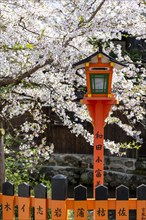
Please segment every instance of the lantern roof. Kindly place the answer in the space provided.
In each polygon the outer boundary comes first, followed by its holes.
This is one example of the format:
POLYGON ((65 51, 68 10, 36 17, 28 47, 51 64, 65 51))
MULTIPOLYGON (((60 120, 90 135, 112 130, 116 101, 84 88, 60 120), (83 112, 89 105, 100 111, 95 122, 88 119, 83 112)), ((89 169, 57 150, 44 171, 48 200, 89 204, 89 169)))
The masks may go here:
POLYGON ((99 51, 98 51, 94 53, 88 57, 79 61, 79 62, 74 63, 73 66, 76 70, 77 69, 85 68, 85 63, 98 63, 98 54, 102 54, 101 61, 103 63, 107 63, 112 62, 116 65, 113 66, 117 69, 121 69, 127 66, 128 65, 124 64, 123 63, 118 61, 112 57, 103 52, 101 48, 100 47, 99 51))

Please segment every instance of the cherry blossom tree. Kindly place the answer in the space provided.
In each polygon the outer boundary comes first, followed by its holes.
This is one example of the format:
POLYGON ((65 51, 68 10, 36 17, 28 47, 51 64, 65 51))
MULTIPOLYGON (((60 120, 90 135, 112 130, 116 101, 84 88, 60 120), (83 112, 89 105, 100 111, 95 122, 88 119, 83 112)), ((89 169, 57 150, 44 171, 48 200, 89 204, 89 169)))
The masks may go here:
MULTIPOLYGON (((112 39, 121 40, 123 32, 138 39, 144 39, 146 19, 145 14, 145 2, 141 0, 102 0, 98 1, 94 0, 74 0, 46 1, 42 0, 38 1, 32 0, 2 0, 1 5, 1 58, 0 89, 0 117, 3 124, 7 123, 7 128, 6 133, 11 130, 11 135, 16 139, 20 152, 22 158, 28 157, 34 164, 38 162, 40 155, 43 155, 45 159, 49 158, 50 154, 53 150, 52 144, 48 145, 45 134, 45 130, 50 120, 47 115, 43 112, 43 107, 50 107, 60 118, 65 126, 77 135, 83 135, 87 141, 93 144, 93 135, 83 127, 85 121, 91 122, 85 105, 81 105, 76 101, 77 97, 76 92, 81 90, 86 87, 85 76, 83 71, 76 72, 72 67, 72 64, 98 50, 98 45, 95 47, 93 40, 102 43, 104 51, 109 54, 113 52, 118 60, 128 64, 128 66, 121 70, 114 73, 113 90, 117 95, 121 104, 114 107, 106 123, 115 123, 138 143, 142 143, 141 131, 137 129, 137 123, 144 127, 145 125, 145 113, 144 109, 145 95, 146 88, 144 79, 145 67, 142 60, 133 61, 127 53, 123 53, 122 46, 113 44, 112 39), (26 120, 21 124, 19 129, 12 129, 11 120, 20 115, 24 115, 26 113, 30 114, 31 120, 26 120), (125 123, 118 117, 113 114, 117 110, 127 118, 125 123), (70 112, 74 115, 74 120, 71 119, 70 112), (37 151, 32 150, 37 148, 37 151)), ((105 139, 105 146, 115 152, 119 150, 119 145, 105 139)))

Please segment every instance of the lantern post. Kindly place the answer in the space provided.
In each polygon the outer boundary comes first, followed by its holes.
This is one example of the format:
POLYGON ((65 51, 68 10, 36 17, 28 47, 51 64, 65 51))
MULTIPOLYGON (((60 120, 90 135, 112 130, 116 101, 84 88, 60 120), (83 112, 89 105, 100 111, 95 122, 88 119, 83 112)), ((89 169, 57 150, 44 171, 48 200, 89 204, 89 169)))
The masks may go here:
POLYGON ((126 65, 119 62, 110 56, 106 54, 100 50, 88 57, 74 64, 73 66, 77 71, 80 69, 85 68, 86 76, 87 90, 87 94, 85 94, 83 100, 81 100, 81 104, 86 104, 90 115, 92 119, 92 123, 94 128, 94 135, 93 168, 93 194, 95 198, 95 188, 99 185, 104 185, 104 133, 105 119, 107 118, 111 108, 113 104, 118 104, 118 101, 115 96, 112 92, 112 82, 113 68, 121 69, 126 65))

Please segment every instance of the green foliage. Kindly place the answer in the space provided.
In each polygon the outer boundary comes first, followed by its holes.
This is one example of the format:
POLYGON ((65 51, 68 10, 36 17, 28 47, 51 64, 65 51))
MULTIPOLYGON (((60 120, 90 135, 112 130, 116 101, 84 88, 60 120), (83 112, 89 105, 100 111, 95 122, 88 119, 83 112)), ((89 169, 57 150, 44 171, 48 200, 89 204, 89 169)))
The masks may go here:
POLYGON ((41 36, 41 38, 45 36, 45 29, 42 29, 41 36))
POLYGON ((135 149, 140 150, 138 149, 142 146, 138 144, 134 141, 133 142, 125 143, 120 144, 120 148, 123 149, 135 149))
MULTIPOLYGON (((132 49, 129 51, 129 56, 130 56, 132 60, 136 61, 137 60, 141 60, 142 52, 142 51, 136 48, 132 49)), ((146 52, 143 51, 143 57, 145 57, 146 56, 146 52)))
POLYGON ((34 47, 34 45, 29 43, 27 43, 26 46, 27 49, 31 49, 31 51, 34 47))
MULTIPOLYGON (((13 183, 15 187, 14 189, 16 194, 18 193, 18 185, 24 182, 28 183, 30 185, 31 189, 34 189, 34 186, 40 184, 38 183, 42 183, 47 187, 48 193, 48 197, 50 197, 51 190, 50 192, 51 186, 50 181, 46 179, 45 175, 39 172, 39 168, 37 166, 36 168, 34 172, 35 173, 30 173, 32 164, 27 159, 27 163, 25 158, 21 158, 21 162, 17 157, 17 155, 15 156, 10 156, 6 158, 5 167, 6 182, 7 181, 11 182, 13 183)), ((15 212, 16 219, 18 219, 18 211, 16 207, 15 212)), ((51 220, 50 215, 50 213, 48 213, 48 220, 51 220)), ((2 219, 1 216, 1 206, 0 209, 0 220, 2 219)), ((33 220, 33 210, 31 213, 33 220)), ((32 190, 31 195, 34 195, 33 191, 32 190)))
POLYGON ((21 44, 17 43, 13 45, 13 49, 16 50, 22 50, 23 48, 23 46, 21 44))
MULTIPOLYGON (((19 43, 17 43, 13 45, 12 48, 9 48, 9 46, 5 44, 3 45, 2 46, 3 49, 6 50, 13 49, 15 51, 21 51, 26 48, 26 49, 30 49, 30 50, 34 49, 34 45, 30 43, 27 43, 25 46, 25 47, 19 43)), ((41 37, 44 36, 44 31, 42 31, 41 37)))
MULTIPOLYGON (((99 40, 95 37, 89 37, 88 39, 88 43, 92 45, 94 50, 98 50, 97 49, 101 44, 101 40, 99 40)), ((102 43, 102 45, 103 45, 103 44, 102 43)))
POLYGON ((13 87, 13 85, 11 84, 7 86, 8 87, 2 86, 0 88, 0 96, 4 97, 6 93, 9 93, 13 87))
POLYGON ((41 33, 37 39, 38 39, 38 41, 42 39, 45 35, 45 29, 42 29, 41 33))
POLYGON ((37 84, 29 82, 29 83, 24 80, 21 80, 21 84, 22 83, 24 88, 33 88, 31 89, 36 88, 39 86, 37 84))
POLYGON ((25 168, 23 168, 23 165, 19 164, 18 160, 15 159, 17 158, 12 157, 8 157, 7 159, 6 157, 5 166, 5 171, 6 181, 8 181, 14 183, 15 187, 17 188, 19 184, 23 183, 21 182, 25 182, 29 183, 29 177, 27 167, 25 168))
POLYGON ((31 169, 32 165, 29 161, 24 158, 21 158, 21 162, 16 156, 10 156, 6 158, 5 165, 5 171, 6 181, 9 181, 13 183, 15 187, 15 193, 17 193, 18 187, 18 185, 24 182, 28 183, 31 187, 32 188, 34 188, 34 186, 40 184, 38 183, 42 183, 48 188, 46 189, 50 190, 50 181, 45 178, 45 175, 39 172, 39 168, 37 167, 35 168, 33 173, 31 173, 31 169))
POLYGON ((122 36, 126 38, 130 37, 130 35, 126 33, 123 33, 122 36))
POLYGON ((79 16, 79 22, 80 24, 84 24, 84 17, 83 16, 79 16))
POLYGON ((9 133, 8 132, 5 136, 5 145, 8 149, 12 147, 10 146, 14 146, 19 144, 22 143, 22 140, 18 139, 19 138, 14 137, 9 133))
POLYGON ((8 50, 9 46, 8 48, 8 45, 4 44, 3 46, 2 44, 2 48, 5 50, 8 50))

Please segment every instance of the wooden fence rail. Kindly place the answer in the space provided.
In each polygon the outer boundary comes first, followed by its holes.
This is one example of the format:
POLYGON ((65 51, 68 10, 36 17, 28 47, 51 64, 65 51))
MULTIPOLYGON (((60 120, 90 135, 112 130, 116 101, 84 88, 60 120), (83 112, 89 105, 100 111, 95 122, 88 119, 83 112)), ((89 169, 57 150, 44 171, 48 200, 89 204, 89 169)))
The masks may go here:
POLYGON ((30 196, 30 186, 24 182, 18 186, 18 195, 14 195, 14 185, 9 182, 4 182, 2 192, 0 195, 0 219, 5 220, 12 220, 16 219, 21 220, 70 220, 86 220, 90 219, 99 220, 146 220, 146 185, 143 184, 137 187, 137 194, 136 198, 129 198, 129 190, 126 186, 122 185, 116 188, 116 194, 115 198, 108 198, 108 188, 104 186, 97 186, 95 193, 95 198, 87 198, 87 188, 81 185, 74 188, 74 198, 67 198, 67 177, 61 175, 57 175, 52 178, 52 194, 51 198, 47 198, 47 188, 42 184, 40 184, 34 188, 34 196, 30 196), (136 215, 130 215, 133 210, 136 215), (73 217, 70 217, 71 213, 73 214, 73 217), (112 217, 109 215, 112 214, 112 217))

